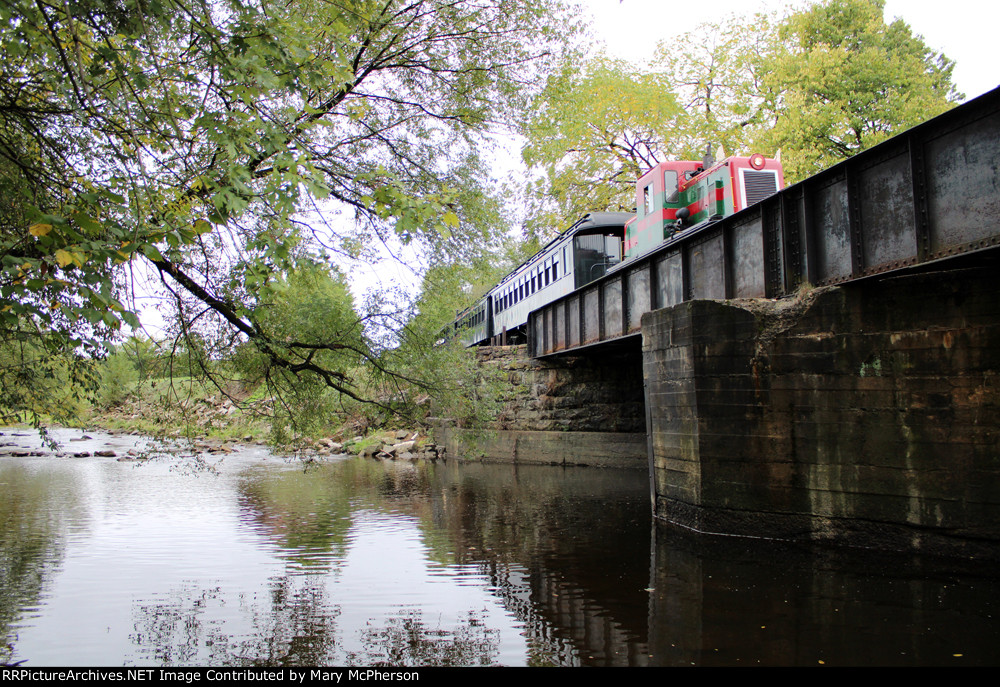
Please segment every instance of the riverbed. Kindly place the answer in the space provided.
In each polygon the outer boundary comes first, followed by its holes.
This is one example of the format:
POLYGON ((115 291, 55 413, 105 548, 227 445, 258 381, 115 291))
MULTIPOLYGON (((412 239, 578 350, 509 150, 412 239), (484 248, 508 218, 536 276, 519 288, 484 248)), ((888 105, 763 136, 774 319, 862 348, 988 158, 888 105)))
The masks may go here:
POLYGON ((318 665, 472 666, 787 665, 992 665, 1000 662, 1000 569, 994 564, 783 544, 764 540, 697 536, 651 521, 647 477, 642 471, 446 462, 373 461, 347 456, 306 462, 253 447, 210 455, 179 444, 165 449, 143 438, 56 429, 61 454, 42 446, 32 431, 6 429, 0 440, 0 662, 34 666, 285 666, 318 665))

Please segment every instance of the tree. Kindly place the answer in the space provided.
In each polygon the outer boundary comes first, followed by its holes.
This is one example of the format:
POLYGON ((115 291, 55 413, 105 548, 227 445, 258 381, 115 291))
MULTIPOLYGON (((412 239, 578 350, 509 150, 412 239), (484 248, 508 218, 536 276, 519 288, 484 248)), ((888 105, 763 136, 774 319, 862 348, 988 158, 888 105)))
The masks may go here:
POLYGON ((544 236, 561 230, 589 211, 615 211, 635 208, 634 181, 647 169, 671 155, 669 145, 683 124, 684 115, 670 89, 659 75, 639 73, 620 62, 600 57, 581 68, 570 60, 550 79, 545 91, 537 98, 523 127, 527 141, 522 157, 534 174, 528 194, 531 199, 529 222, 544 236))
POLYGON ((738 17, 703 25, 695 31, 660 43, 649 74, 600 57, 580 66, 564 67, 540 96, 524 129, 527 140, 523 156, 535 175, 527 192, 548 226, 561 226, 588 209, 633 208, 632 183, 653 165, 665 159, 701 159, 707 145, 722 145, 727 154, 758 152, 772 155, 781 150, 787 182, 800 180, 950 108, 960 98, 951 81, 953 62, 933 51, 900 20, 885 23, 883 0, 827 0, 781 18, 759 14, 749 19, 738 17))
MULTIPOLYGON (((361 381, 355 371, 368 363, 379 365, 365 341, 363 319, 356 314, 345 277, 334 267, 311 260, 303 260, 283 278, 271 280, 263 290, 253 317, 258 326, 269 333, 274 346, 282 346, 285 341, 299 344, 280 351, 282 358, 292 361, 292 366, 274 363, 274 358, 251 344, 243 344, 231 357, 244 383, 251 388, 260 383, 265 384, 269 397, 275 400, 272 415, 272 435, 277 443, 285 443, 294 437, 287 436, 286 427, 292 427, 300 434, 311 436, 320 434, 329 427, 330 418, 342 411, 349 397, 335 389, 344 379, 357 385, 361 381)), ((373 402, 385 404, 372 394, 373 402)))
POLYGON ((93 362, 61 350, 46 332, 32 328, 29 321, 13 332, 0 330, 0 425, 29 422, 38 427, 45 418, 64 423, 76 420, 87 409, 89 400, 95 393, 101 376, 93 362))
POLYGON ((453 260, 438 260, 429 266, 422 278, 420 292, 399 331, 398 346, 387 354, 387 365, 406 374, 383 378, 383 390, 404 408, 408 416, 421 421, 431 409, 426 400, 433 398, 433 411, 441 417, 447 417, 467 427, 482 427, 497 415, 502 392, 509 391, 509 380, 498 378, 499 372, 484 369, 453 334, 452 326, 458 314, 481 298, 512 269, 538 251, 533 241, 519 241, 511 237, 506 241, 495 244, 471 259, 453 260))
POLYGON ((575 56, 553 77, 532 108, 532 116, 522 129, 527 139, 523 158, 536 174, 529 189, 536 214, 543 216, 548 227, 561 227, 589 210, 629 210, 635 207, 634 182, 646 171, 663 160, 702 159, 709 144, 713 153, 719 144, 730 153, 748 151, 760 131, 773 124, 775 97, 765 77, 765 60, 775 51, 777 34, 774 18, 759 14, 750 21, 736 17, 700 26, 696 31, 660 42, 649 72, 600 56, 581 66, 575 56))
POLYGON ((0 11, 0 131, 0 326, 13 331, 26 321, 62 337, 64 348, 99 347, 125 324, 139 324, 128 306, 130 270, 145 261, 176 300, 182 332, 199 331, 227 347, 249 340, 272 364, 295 374, 311 370, 340 393, 358 395, 341 371, 315 370, 317 341, 270 329, 259 308, 270 284, 320 248, 355 251, 378 240, 424 241, 440 252, 460 253, 466 232, 476 235, 467 210, 486 205, 476 139, 518 113, 573 29, 554 0, 339 0, 195 0, 3 0, 0 11), (299 213, 323 203, 357 229, 311 221, 299 213))
POLYGON ((672 142, 675 159, 700 159, 707 144, 720 145, 730 154, 749 153, 761 130, 771 127, 775 114, 775 85, 767 79, 770 58, 778 48, 777 21, 774 16, 759 13, 750 18, 732 16, 719 22, 705 23, 693 31, 673 39, 659 42, 653 64, 670 91, 676 94, 685 114, 683 119, 684 135, 672 142))
POLYGON ((787 17, 780 28, 781 50, 764 62, 770 71, 764 82, 779 95, 774 128, 763 138, 773 148, 782 149, 787 179, 794 182, 830 166, 949 109, 961 98, 950 78, 955 63, 930 49, 900 18, 886 25, 883 0, 829 0, 787 17))

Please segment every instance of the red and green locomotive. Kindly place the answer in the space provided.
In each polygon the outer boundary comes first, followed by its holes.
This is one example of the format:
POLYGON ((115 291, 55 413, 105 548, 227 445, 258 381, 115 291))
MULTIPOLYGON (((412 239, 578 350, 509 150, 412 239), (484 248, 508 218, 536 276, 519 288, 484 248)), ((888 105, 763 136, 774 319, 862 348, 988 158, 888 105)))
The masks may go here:
POLYGON ((702 162, 682 161, 660 163, 640 178, 636 185, 636 213, 590 213, 553 240, 534 256, 518 267, 473 306, 458 314, 447 336, 458 335, 467 346, 498 339, 523 340, 529 313, 617 269, 623 264, 658 247, 678 233, 728 216, 760 201, 783 188, 784 180, 780 161, 755 154, 748 157, 730 157, 716 163, 708 157, 702 162))
POLYGON ((783 171, 779 160, 755 154, 748 157, 731 157, 715 162, 708 158, 702 162, 682 161, 660 163, 643 175, 636 184, 636 216, 626 225, 624 241, 624 260, 628 260, 655 248, 679 232, 705 222, 723 218, 756 203, 784 187, 783 171))

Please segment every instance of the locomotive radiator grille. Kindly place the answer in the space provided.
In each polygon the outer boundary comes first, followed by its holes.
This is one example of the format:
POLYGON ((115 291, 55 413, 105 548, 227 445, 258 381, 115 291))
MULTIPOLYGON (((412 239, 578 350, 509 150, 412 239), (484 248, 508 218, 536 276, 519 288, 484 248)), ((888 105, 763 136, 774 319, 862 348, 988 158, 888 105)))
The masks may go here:
POLYGON ((778 188, 777 172, 770 170, 757 171, 745 169, 741 171, 744 190, 744 195, 747 207, 757 203, 777 192, 778 188))

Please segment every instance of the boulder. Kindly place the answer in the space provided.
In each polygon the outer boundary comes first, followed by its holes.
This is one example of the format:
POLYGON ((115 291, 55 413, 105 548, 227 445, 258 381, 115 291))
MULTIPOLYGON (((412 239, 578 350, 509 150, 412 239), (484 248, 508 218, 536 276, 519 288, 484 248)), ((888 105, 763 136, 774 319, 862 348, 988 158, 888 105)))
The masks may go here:
POLYGON ((393 454, 398 455, 402 453, 408 452, 415 446, 415 442, 411 440, 395 444, 389 449, 387 449, 388 452, 393 454))

